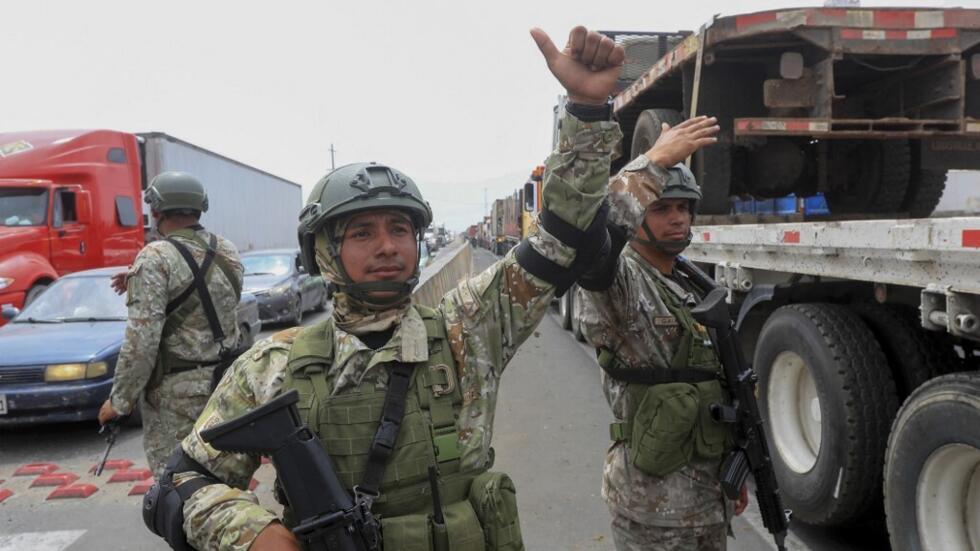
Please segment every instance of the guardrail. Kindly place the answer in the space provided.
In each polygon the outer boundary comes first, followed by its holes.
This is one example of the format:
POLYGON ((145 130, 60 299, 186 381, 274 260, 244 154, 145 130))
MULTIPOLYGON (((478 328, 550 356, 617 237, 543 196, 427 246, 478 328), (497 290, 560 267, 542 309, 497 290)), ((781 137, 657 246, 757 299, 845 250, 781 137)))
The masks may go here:
POLYGON ((420 281, 413 294, 414 303, 436 308, 444 295, 452 289, 464 278, 471 276, 473 272, 473 266, 471 248, 465 240, 458 239, 439 250, 432 262, 421 271, 420 281))

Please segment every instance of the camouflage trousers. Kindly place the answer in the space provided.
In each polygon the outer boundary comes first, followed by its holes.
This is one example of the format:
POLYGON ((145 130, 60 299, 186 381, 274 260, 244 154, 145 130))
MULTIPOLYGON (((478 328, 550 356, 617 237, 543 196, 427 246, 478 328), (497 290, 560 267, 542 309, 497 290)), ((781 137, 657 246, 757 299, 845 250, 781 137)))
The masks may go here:
POLYGON ((146 392, 141 403, 141 408, 143 423, 143 443, 149 467, 157 480, 162 474, 167 460, 175 448, 191 430, 195 422, 207 403, 210 394, 211 374, 213 368, 202 368, 166 376, 158 387, 146 392))
POLYGON ((666 527, 641 524, 620 515, 614 515, 612 522, 613 540, 617 551, 725 551, 727 544, 727 527, 724 523, 697 527, 666 527))

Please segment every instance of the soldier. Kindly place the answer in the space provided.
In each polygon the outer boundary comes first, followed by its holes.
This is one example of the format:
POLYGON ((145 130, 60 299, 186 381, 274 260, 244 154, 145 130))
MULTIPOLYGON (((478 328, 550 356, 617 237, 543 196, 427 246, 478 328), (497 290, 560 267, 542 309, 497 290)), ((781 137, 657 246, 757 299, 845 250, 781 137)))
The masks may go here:
POLYGON ((417 253, 432 213, 410 178, 395 169, 365 162, 336 169, 318 182, 300 216, 300 242, 307 267, 322 273, 337 287, 331 319, 309 328, 283 331, 257 344, 232 366, 195 426, 171 461, 145 517, 153 530, 178 547, 184 538, 199 549, 299 549, 297 540, 286 526, 295 524, 287 507, 282 521, 260 505, 246 487, 259 462, 257 457, 216 451, 201 439, 200 431, 240 416, 290 389, 300 391, 300 416, 319 436, 342 481, 355 499, 380 517, 384 549, 523 549, 513 484, 505 474, 489 472, 493 458, 491 439, 499 379, 506 365, 549 308, 551 297, 568 289, 606 243, 604 198, 611 152, 621 135, 606 103, 624 61, 624 52, 609 39, 577 26, 562 53, 539 28, 531 31, 553 74, 567 90, 571 103, 562 121, 558 148, 548 160, 541 229, 481 274, 460 283, 434 310, 412 304, 410 293, 418 278, 417 253), (445 516, 444 530, 434 526, 430 481, 440 488, 445 516), (401 420, 389 459, 379 459, 380 440, 394 421, 401 420), (389 415, 388 399, 403 404, 404 412, 389 415), (437 481, 428 478, 428 467, 438 468, 437 481))
MULTIPOLYGON (((690 120, 670 129, 666 124, 661 138, 649 152, 631 163, 610 180, 611 220, 617 224, 617 249, 629 243, 624 252, 582 278, 579 299, 582 330, 588 342, 597 349, 604 393, 616 419, 609 431, 614 442, 607 453, 602 492, 611 512, 614 542, 619 551, 660 550, 724 551, 732 503, 724 498, 720 484, 720 463, 729 446, 729 430, 711 418, 710 405, 723 402, 720 365, 706 328, 694 321, 689 310, 702 299, 702 292, 674 267, 678 255, 690 244, 692 224, 702 195, 693 175, 681 161, 685 155, 668 155, 660 145, 673 133, 687 130, 690 120)), ((740 515, 748 501, 744 486, 733 512, 740 515)))
POLYGON ((119 416, 131 414, 139 401, 144 427, 143 440, 149 466, 157 478, 162 473, 167 457, 189 432, 209 397, 215 368, 234 348, 239 337, 236 316, 244 272, 236 247, 228 240, 205 230, 199 222, 202 213, 208 210, 208 200, 202 184, 193 176, 180 172, 163 172, 153 179, 145 194, 158 230, 165 238, 148 244, 140 251, 128 272, 115 275, 112 284, 117 293, 127 292, 128 322, 123 345, 116 365, 112 391, 98 414, 102 425, 119 416))

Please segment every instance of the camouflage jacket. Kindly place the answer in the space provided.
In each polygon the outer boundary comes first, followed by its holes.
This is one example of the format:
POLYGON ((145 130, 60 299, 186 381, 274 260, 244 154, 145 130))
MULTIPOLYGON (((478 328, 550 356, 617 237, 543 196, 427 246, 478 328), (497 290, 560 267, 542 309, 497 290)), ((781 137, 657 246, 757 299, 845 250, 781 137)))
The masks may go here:
MULTIPOLYGON (((520 344, 527 338, 547 311, 554 293, 553 286, 525 272, 512 252, 482 273, 460 283, 437 307, 444 316, 448 338, 465 397, 457 424, 462 451, 462 467, 486 465, 490 448, 499 378, 520 344)), ((185 451, 225 483, 203 486, 184 504, 185 528, 189 543, 200 549, 246 550, 259 532, 276 518, 246 489, 259 458, 216 451, 200 439, 199 431, 239 416, 280 394, 289 352, 296 329, 280 332, 256 345, 230 368, 183 445, 185 451)), ((558 150, 548 159, 543 205, 582 230, 588 226, 604 198, 611 150, 621 137, 617 124, 609 122, 585 123, 568 116, 563 121, 558 150)), ((381 388, 387 379, 378 364, 391 361, 418 362, 427 359, 428 349, 424 326, 416 308, 410 308, 400 321, 390 341, 375 352, 357 337, 337 328, 323 338, 334 338, 333 371, 337 376, 333 394, 348 392, 360 383, 372 380, 381 388)), ((543 230, 527 239, 538 252, 557 263, 570 266, 576 253, 543 230)), ((198 475, 188 472, 174 476, 178 485, 198 475)))
MULTIPOLYGON (((116 365, 111 398, 112 407, 119 413, 128 413, 136 404, 152 375, 159 351, 168 302, 179 296, 193 282, 193 275, 189 266, 174 246, 164 239, 147 244, 138 254, 127 275, 128 321, 123 345, 116 365)), ((182 324, 163 342, 176 357, 189 361, 212 362, 217 360, 220 347, 214 340, 202 306, 198 306, 187 316, 182 324)), ((236 315, 238 300, 233 286, 218 267, 214 265, 208 287, 221 325, 226 336, 225 345, 233 347, 238 334, 236 315)), ((244 271, 236 247, 230 241, 217 236, 217 254, 224 258, 237 275, 237 286, 241 286, 244 271)), ((206 251, 192 240, 175 237, 189 249, 200 266, 206 251)), ((210 240, 211 234, 202 228, 196 232, 206 243, 210 240)))
MULTIPOLYGON (((693 305, 700 299, 691 290, 693 286, 679 284, 683 277, 679 274, 669 277, 661 273, 628 245, 619 258, 615 278, 610 288, 601 292, 578 291, 577 297, 582 331, 590 345, 615 351, 618 358, 629 367, 649 366, 657 368, 669 368, 682 336, 683 329, 667 308, 654 281, 659 280, 684 302, 693 305)), ((637 469, 630 463, 625 442, 610 446, 604 469, 602 493, 613 513, 642 524, 672 527, 701 526, 726 522, 726 511, 718 477, 718 461, 694 460, 677 471, 664 477, 652 476, 637 469)), ((610 217, 633 231, 641 222, 644 211, 641 204, 646 202, 614 190, 623 188, 621 180, 628 178, 656 178, 663 172, 652 168, 632 173, 628 166, 610 182, 612 205, 610 217)), ((623 421, 629 408, 626 384, 611 378, 602 370, 601 377, 604 393, 616 419, 623 421)))

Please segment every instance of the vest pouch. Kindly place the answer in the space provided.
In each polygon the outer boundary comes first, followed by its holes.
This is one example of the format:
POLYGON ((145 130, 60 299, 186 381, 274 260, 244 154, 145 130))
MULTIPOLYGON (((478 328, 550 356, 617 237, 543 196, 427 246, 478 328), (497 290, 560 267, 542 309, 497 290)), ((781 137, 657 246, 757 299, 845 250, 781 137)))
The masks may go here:
POLYGON ((509 476, 503 473, 487 471, 474 478, 470 488, 469 501, 482 526, 488 551, 520 551, 524 549, 519 520, 515 487, 509 476))
POLYGON ((685 383, 667 383, 647 386, 643 394, 632 420, 632 431, 629 447, 629 457, 634 466, 646 473, 661 477, 673 472, 690 461, 693 455, 695 437, 694 433, 699 411, 698 391, 695 386, 685 383))
POLYGON ((720 382, 716 380, 696 384, 699 394, 699 400, 698 417, 694 451, 699 457, 707 459, 715 459, 721 457, 729 447, 731 427, 725 423, 717 421, 711 416, 711 405, 716 404, 725 404, 725 394, 720 382))
POLYGON ((469 501, 465 500, 445 506, 443 510, 445 525, 437 526, 433 523, 431 514, 412 514, 385 518, 381 518, 383 545, 384 550, 411 551, 485 551, 484 537, 480 522, 469 501))

